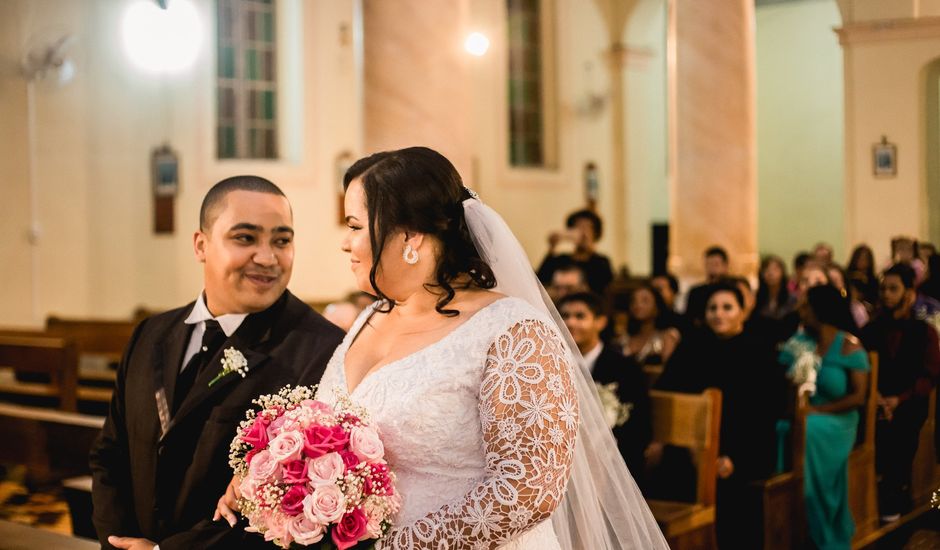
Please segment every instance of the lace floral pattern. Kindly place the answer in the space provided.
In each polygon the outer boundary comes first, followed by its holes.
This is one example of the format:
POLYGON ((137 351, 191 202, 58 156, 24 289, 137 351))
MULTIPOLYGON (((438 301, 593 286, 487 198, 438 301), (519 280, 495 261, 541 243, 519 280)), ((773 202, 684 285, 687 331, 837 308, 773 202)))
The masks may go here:
MULTIPOLYGON (((578 405, 564 349, 550 322, 520 299, 504 298, 481 310, 440 341, 401 360, 388 364, 364 379, 351 395, 354 401, 368 408, 385 441, 388 460, 397 474, 404 505, 392 531, 379 547, 387 549, 542 548, 554 538, 549 525, 532 528, 547 519, 563 498, 569 474, 578 426, 578 405), (547 535, 549 539, 533 537, 530 544, 517 544, 537 533, 547 535)), ((332 359, 320 387, 321 395, 334 386, 346 391, 342 364, 348 344, 364 323, 364 317, 358 321, 332 359)), ((331 401, 329 395, 319 397, 331 401)))

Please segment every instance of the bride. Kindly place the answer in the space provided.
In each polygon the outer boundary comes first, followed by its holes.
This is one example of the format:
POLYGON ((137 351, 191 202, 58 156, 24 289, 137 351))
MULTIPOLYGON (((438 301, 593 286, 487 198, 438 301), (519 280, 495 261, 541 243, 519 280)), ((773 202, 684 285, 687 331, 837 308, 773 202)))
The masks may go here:
MULTIPOLYGON (((568 549, 668 548, 622 460, 602 415, 594 387, 575 360, 576 347, 540 286, 523 250, 501 218, 463 185, 454 165, 434 150, 416 147, 371 155, 355 163, 344 176, 347 235, 343 242, 358 288, 378 296, 379 302, 362 313, 334 354, 321 381, 316 398, 331 404, 344 394, 368 410, 381 435, 403 504, 391 531, 378 547, 391 549, 498 548, 521 550, 568 549)), ((219 503, 219 514, 230 516, 235 483, 219 503)))

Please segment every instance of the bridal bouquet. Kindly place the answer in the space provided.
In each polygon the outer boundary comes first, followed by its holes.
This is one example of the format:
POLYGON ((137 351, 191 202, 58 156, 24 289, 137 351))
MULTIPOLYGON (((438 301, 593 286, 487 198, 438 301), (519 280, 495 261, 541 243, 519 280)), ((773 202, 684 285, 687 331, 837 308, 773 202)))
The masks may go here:
POLYGON ((335 408, 313 398, 315 388, 286 386, 276 394, 264 395, 253 401, 261 410, 248 410, 230 447, 229 463, 239 480, 241 513, 249 520, 246 530, 259 533, 282 548, 289 548, 292 544, 345 550, 367 540, 380 538, 390 529, 392 516, 400 509, 400 498, 394 488, 394 476, 384 458, 384 446, 376 430, 369 425, 366 411, 354 406, 348 399, 340 400, 335 408))

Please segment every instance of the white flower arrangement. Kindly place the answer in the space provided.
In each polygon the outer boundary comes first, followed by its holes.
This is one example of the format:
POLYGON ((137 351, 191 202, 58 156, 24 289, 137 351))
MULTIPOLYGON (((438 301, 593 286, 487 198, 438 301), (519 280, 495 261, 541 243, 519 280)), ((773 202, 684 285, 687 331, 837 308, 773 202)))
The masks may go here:
POLYGON ((245 378, 248 370, 248 363, 246 358, 241 352, 233 347, 224 350, 224 357, 220 360, 222 367, 221 371, 209 382, 208 386, 211 387, 216 383, 226 376, 233 373, 239 374, 243 378, 245 378))
POLYGON ((798 386, 798 394, 815 395, 817 387, 816 383, 818 371, 821 367, 821 358, 816 352, 816 343, 792 339, 784 345, 784 349, 795 358, 791 368, 788 372, 788 376, 794 384, 798 386))
POLYGON ((596 385, 608 426, 612 429, 623 425, 629 420, 634 403, 620 403, 617 393, 619 388, 618 382, 613 382, 606 384, 602 384, 598 382, 596 385))

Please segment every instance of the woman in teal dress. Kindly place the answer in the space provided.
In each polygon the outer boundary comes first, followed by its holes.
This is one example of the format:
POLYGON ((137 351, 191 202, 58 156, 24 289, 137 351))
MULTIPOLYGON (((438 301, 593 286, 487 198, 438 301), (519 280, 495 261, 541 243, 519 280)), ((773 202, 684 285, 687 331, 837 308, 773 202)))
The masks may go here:
POLYGON ((855 442, 859 421, 858 408, 864 405, 869 366, 866 354, 859 341, 850 332, 854 327, 848 303, 834 287, 826 285, 810 288, 800 309, 803 328, 784 345, 780 360, 804 383, 808 371, 815 370, 815 392, 811 394, 806 422, 804 468, 804 493, 806 514, 810 537, 819 550, 849 550, 855 529, 855 524, 848 506, 848 458, 855 442))

